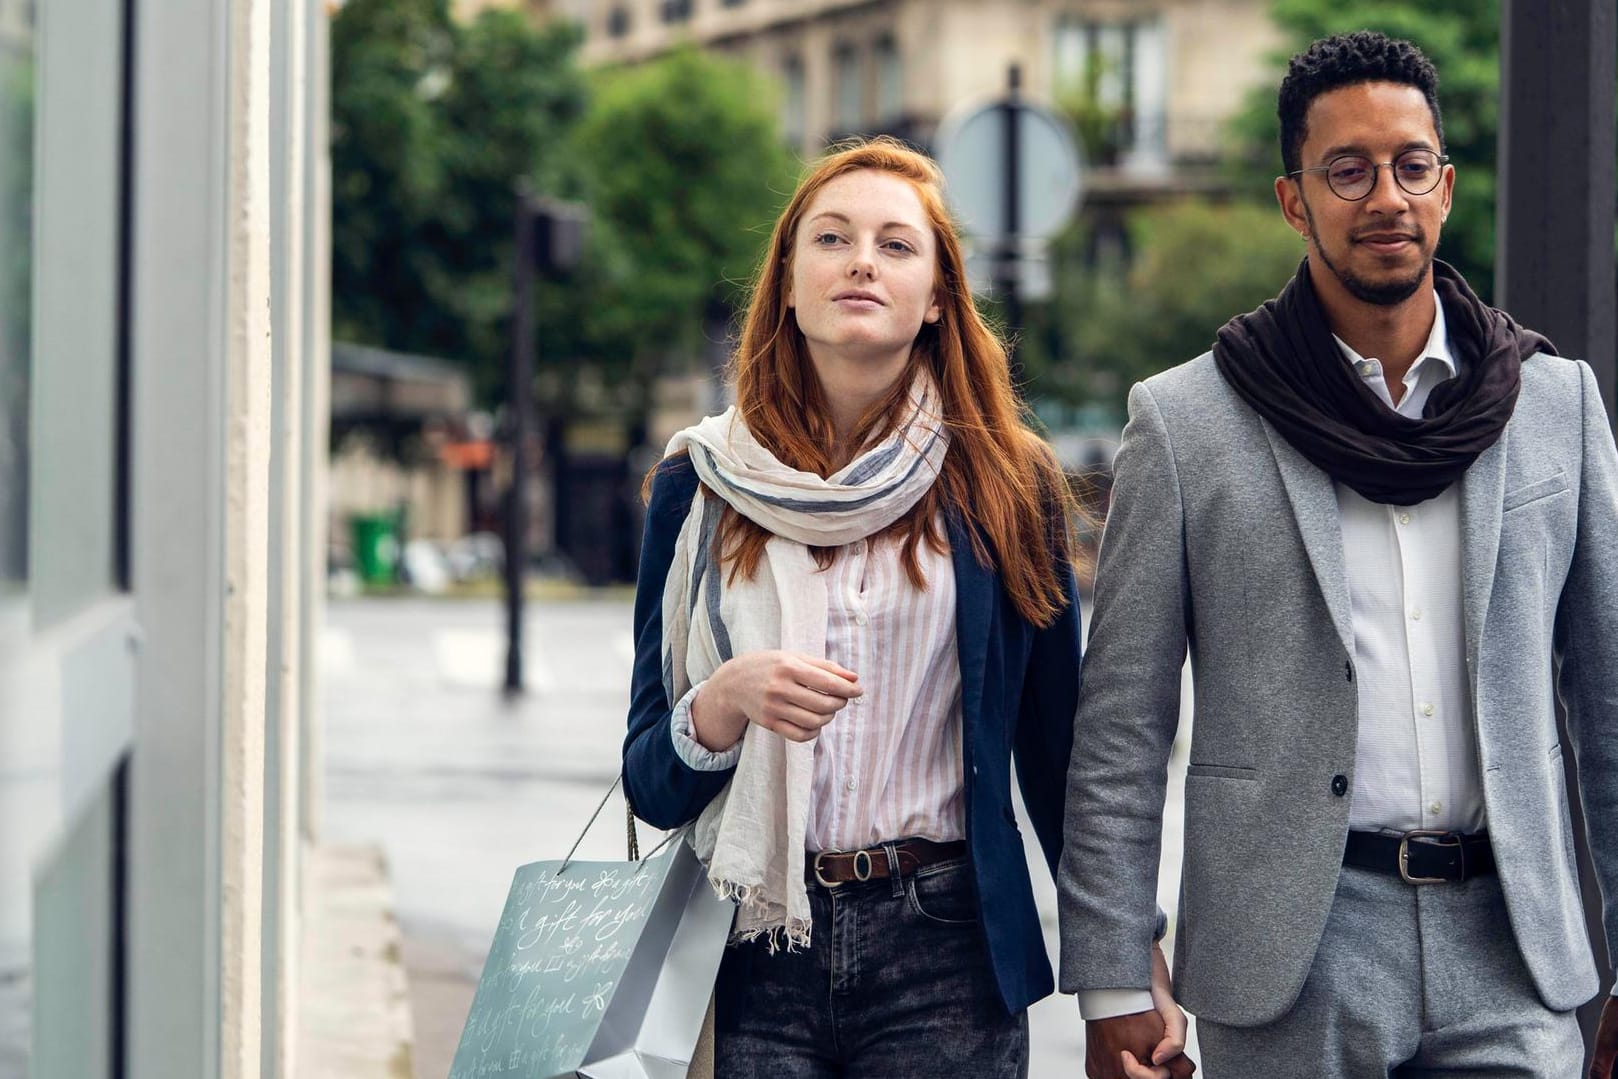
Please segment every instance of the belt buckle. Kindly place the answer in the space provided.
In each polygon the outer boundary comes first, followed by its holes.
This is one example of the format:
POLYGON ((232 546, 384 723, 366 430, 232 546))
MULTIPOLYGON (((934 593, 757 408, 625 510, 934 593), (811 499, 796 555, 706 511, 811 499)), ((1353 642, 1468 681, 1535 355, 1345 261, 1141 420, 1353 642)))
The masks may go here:
MULTIPOLYGON (((1412 877, 1408 870, 1409 844, 1412 838, 1432 838, 1441 839, 1454 836, 1454 845, 1460 853, 1461 861, 1461 879, 1465 879, 1465 864, 1464 845, 1459 834, 1451 831, 1439 830, 1414 830, 1405 832, 1401 837, 1398 852, 1398 868, 1401 879, 1410 885, 1420 885, 1450 882, 1448 877, 1412 877)), ((1438 846, 1447 846, 1452 844, 1439 843, 1438 846)))
POLYGON ((829 852, 817 852, 814 858, 813 867, 815 877, 818 883, 827 888, 835 888, 841 885, 842 881, 829 881, 822 874, 822 864, 823 860, 829 852))
MULTIPOLYGON (((853 853, 853 867, 855 881, 864 882, 871 880, 873 864, 869 851, 863 849, 853 853)), ((827 880, 822 873, 822 861, 828 855, 845 853, 847 852, 823 851, 816 854, 813 863, 814 874, 818 883, 827 888, 836 888, 847 882, 827 880)))

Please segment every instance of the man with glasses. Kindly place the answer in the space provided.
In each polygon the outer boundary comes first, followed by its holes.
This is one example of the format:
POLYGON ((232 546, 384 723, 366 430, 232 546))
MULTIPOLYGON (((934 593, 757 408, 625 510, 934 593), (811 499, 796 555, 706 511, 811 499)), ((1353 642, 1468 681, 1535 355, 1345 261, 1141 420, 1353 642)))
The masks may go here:
MULTIPOLYGON (((1618 941, 1612 891, 1618 877, 1618 459, 1591 370, 1479 300, 1456 271, 1433 257, 1454 194, 1431 64, 1414 45, 1364 31, 1320 40, 1292 60, 1278 97, 1285 174, 1274 185, 1283 215, 1307 245, 1299 271, 1274 300, 1224 326, 1211 353, 1135 386, 1117 460, 1075 734, 1060 882, 1063 989, 1080 993, 1092 1077, 1168 1075, 1167 1061, 1150 1061, 1163 1032, 1148 992, 1166 770, 1180 715, 1180 670, 1189 649, 1195 692, 1174 984, 1180 1003, 1197 1016, 1203 1068, 1214 1079, 1447 1075, 1578 1076, 1583 1048, 1572 1010, 1599 990, 1581 907, 1554 702, 1566 705, 1598 870, 1608 892, 1606 935, 1618 941)), ((1618 1018, 1609 1000, 1591 1075, 1610 1075, 1618 1018)))

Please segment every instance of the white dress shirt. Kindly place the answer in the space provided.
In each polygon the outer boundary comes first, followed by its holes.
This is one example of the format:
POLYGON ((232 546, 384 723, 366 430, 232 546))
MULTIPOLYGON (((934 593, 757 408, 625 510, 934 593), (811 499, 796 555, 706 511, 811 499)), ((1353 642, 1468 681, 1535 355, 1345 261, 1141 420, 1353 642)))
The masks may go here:
MULTIPOLYGON (((1481 774, 1465 660, 1458 482, 1428 501, 1405 507, 1373 503, 1341 483, 1336 484, 1352 618, 1359 726, 1349 827, 1358 830, 1438 829, 1476 832, 1484 826, 1481 774)), ((1448 343, 1443 304, 1435 302, 1436 318, 1423 352, 1403 378, 1404 395, 1395 405, 1378 359, 1362 357, 1339 338, 1344 356, 1373 392, 1398 414, 1419 418, 1434 387, 1460 373, 1448 343)))
MULTIPOLYGON (((900 543, 886 537, 843 546, 828 571, 827 658, 858 674, 865 694, 849 702, 821 731, 815 743, 815 766, 807 841, 809 851, 861 849, 912 835, 943 842, 965 838, 961 681, 956 641, 956 592, 952 558, 922 542, 915 551, 927 588, 916 589, 903 569, 900 543)), ((735 765, 742 742, 721 753, 709 752, 691 736, 690 704, 705 683, 698 683, 676 705, 670 730, 678 756, 695 769, 718 770, 735 765)))

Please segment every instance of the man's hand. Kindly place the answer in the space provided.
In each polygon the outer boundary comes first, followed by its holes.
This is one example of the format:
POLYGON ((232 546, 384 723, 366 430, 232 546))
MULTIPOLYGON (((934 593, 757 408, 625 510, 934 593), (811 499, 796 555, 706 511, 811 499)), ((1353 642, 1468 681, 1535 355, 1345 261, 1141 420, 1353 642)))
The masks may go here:
POLYGON ((1615 1062, 1618 1058, 1618 1001, 1610 997, 1604 1005, 1595 1038, 1593 1059, 1588 1075, 1589 1079, 1613 1079, 1615 1062))
POLYGON ((1173 999, 1169 970, 1160 946, 1153 944, 1152 995, 1156 1010, 1087 1022, 1086 1042, 1087 1046, 1086 1072, 1090 1079, 1188 1079, 1197 1068, 1184 1053, 1187 1030, 1186 1016, 1173 999))
POLYGON ((1154 1065, 1142 1062, 1152 1060, 1166 1041, 1164 1024, 1158 1011, 1119 1016, 1088 1022, 1086 1032, 1086 1073, 1089 1079, 1186 1079, 1196 1070, 1191 1061, 1180 1052, 1160 1057, 1161 1063, 1154 1065))

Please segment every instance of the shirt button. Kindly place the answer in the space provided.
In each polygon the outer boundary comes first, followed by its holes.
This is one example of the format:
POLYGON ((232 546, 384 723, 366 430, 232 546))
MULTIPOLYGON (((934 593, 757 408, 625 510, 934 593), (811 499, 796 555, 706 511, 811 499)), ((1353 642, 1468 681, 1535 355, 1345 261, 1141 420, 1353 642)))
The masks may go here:
POLYGON ((845 788, 849 791, 853 791, 857 789, 857 780, 851 778, 845 781, 845 788))
POLYGON ((1337 774, 1332 777, 1331 784, 1331 789, 1334 795, 1341 797, 1347 794, 1348 788, 1348 781, 1346 776, 1342 774, 1337 774))
POLYGON ((1435 800, 1428 805, 1428 812, 1433 815, 1440 813, 1443 807, 1441 801, 1435 800))
POLYGON ((1359 373, 1365 377, 1369 377, 1375 374, 1377 369, 1375 364, 1368 360, 1364 360, 1359 363, 1358 368, 1359 373))
POLYGON ((1421 713, 1423 716, 1430 717, 1434 715, 1435 711, 1435 707, 1430 703, 1424 703, 1421 707, 1421 713))
POLYGON ((1398 516, 1398 522, 1402 525, 1408 525, 1411 519, 1409 513, 1400 513, 1398 516))
POLYGON ((868 616, 863 613, 857 615, 855 620, 858 625, 862 627, 868 625, 868 616))
POLYGON ((1411 618, 1416 621, 1422 620, 1422 610, 1418 607, 1412 609, 1411 614, 1411 618))

